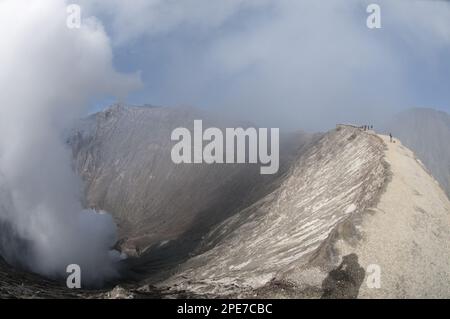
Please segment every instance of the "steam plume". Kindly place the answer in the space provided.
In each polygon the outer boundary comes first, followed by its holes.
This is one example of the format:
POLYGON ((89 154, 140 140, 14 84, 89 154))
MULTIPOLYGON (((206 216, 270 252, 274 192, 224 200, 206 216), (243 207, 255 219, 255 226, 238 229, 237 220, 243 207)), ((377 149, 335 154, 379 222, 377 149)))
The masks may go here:
POLYGON ((110 250, 116 239, 115 225, 110 215, 83 209, 80 200, 83 186, 71 167, 71 157, 62 134, 74 120, 83 115, 88 100, 102 94, 116 93, 123 95, 141 82, 136 75, 127 76, 117 73, 112 66, 112 56, 109 40, 100 24, 94 18, 84 19, 81 29, 69 29, 66 24, 67 15, 65 0, 32 1, 22 0, 6 0, 0 2, 0 199, 0 243, 1 255, 11 263, 20 264, 35 272, 54 277, 64 275, 67 264, 80 264, 82 271, 82 283, 99 283, 106 278, 116 274, 114 263, 119 257, 110 250))

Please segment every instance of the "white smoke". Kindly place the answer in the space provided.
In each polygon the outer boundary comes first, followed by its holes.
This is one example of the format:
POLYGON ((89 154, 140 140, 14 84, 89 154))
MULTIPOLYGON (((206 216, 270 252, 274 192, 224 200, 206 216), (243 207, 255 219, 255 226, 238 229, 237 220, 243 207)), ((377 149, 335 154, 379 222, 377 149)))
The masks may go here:
POLYGON ((96 284, 116 274, 115 262, 118 257, 110 250, 116 239, 116 227, 110 215, 83 209, 80 200, 82 193, 82 184, 71 168, 71 156, 62 134, 77 118, 85 114, 87 101, 98 96, 114 93, 120 97, 141 84, 138 76, 117 74, 112 65, 112 55, 109 40, 100 23, 93 18, 84 19, 80 29, 69 29, 66 24, 67 14, 65 0, 28 1, 24 0, 2 0, 0 4, 0 222, 0 247, 2 256, 11 263, 19 263, 35 272, 53 277, 64 276, 68 264, 77 264, 81 266, 83 283, 96 284))

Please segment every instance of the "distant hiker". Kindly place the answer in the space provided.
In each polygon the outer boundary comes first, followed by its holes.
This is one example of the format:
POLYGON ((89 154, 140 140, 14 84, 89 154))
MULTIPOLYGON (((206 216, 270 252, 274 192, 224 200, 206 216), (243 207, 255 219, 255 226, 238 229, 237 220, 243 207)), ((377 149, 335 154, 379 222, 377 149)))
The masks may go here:
POLYGON ((390 142, 392 143, 393 142, 393 138, 392 133, 389 134, 390 138, 390 142))

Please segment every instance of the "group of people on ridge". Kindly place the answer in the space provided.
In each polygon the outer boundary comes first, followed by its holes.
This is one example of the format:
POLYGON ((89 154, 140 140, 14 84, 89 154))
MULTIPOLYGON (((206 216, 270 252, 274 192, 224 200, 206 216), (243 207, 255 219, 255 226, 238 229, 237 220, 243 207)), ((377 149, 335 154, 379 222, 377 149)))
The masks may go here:
POLYGON ((373 125, 362 125, 364 126, 360 126, 359 128, 365 131, 372 130, 373 130, 373 125))
MULTIPOLYGON (((363 125, 359 127, 361 129, 365 131, 373 130, 373 125, 363 125)), ((392 133, 389 133, 390 141, 391 143, 394 142, 392 133)))

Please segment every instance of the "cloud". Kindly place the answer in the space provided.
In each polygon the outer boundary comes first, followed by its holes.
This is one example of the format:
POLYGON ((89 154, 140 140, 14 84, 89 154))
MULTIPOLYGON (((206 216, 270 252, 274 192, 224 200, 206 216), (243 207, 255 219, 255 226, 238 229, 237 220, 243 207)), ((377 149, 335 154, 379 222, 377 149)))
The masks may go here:
MULTIPOLYGON (((263 124, 294 128, 327 128, 340 121, 351 122, 372 121, 405 107, 415 106, 426 100, 420 93, 431 89, 431 83, 436 79, 448 81, 448 74, 442 70, 448 67, 444 52, 449 52, 450 4, 444 1, 377 1, 382 11, 382 30, 370 30, 366 27, 367 7, 371 2, 362 0, 295 1, 291 0, 267 1, 219 1, 199 0, 177 1, 145 1, 129 2, 96 0, 86 5, 87 11, 104 17, 118 51, 130 48, 141 53, 134 56, 125 54, 124 61, 129 57, 139 57, 147 84, 145 93, 140 94, 140 100, 166 105, 189 104, 231 113, 263 124)), ((443 91, 432 100, 447 100, 448 95, 443 91)))
POLYGON ((216 1, 194 0, 175 1, 171 0, 136 0, 131 3, 119 0, 79 0, 78 3, 85 9, 87 13, 102 17, 110 21, 111 33, 115 43, 123 45, 131 41, 142 40, 142 38, 163 35, 171 32, 176 29, 188 27, 194 27, 197 31, 220 27, 230 18, 242 11, 262 7, 269 6, 271 2, 267 0, 238 0, 216 1))
POLYGON ((116 273, 115 263, 117 256, 110 250, 116 239, 114 222, 108 214, 84 210, 81 204, 82 186, 79 178, 71 169, 71 154, 65 143, 63 132, 77 119, 85 114, 88 100, 102 95, 113 94, 122 97, 141 84, 136 74, 126 75, 116 72, 112 65, 112 52, 109 39, 101 24, 94 18, 84 20, 81 29, 69 29, 66 25, 66 2, 61 0, 31 1, 4 0, 0 2, 0 66, 0 88, 0 195, 1 253, 10 263, 18 263, 35 272, 54 277, 64 276, 67 265, 75 263, 82 267, 82 283, 98 283, 116 273))

